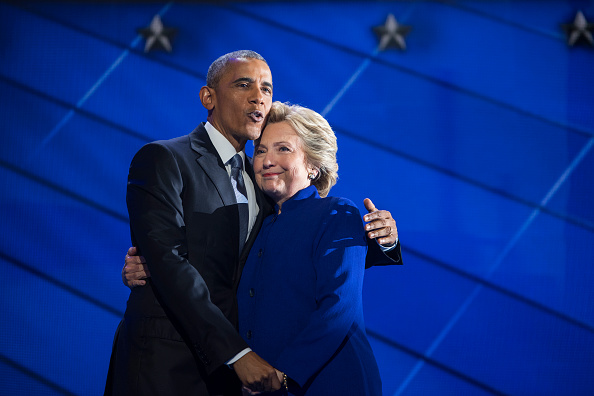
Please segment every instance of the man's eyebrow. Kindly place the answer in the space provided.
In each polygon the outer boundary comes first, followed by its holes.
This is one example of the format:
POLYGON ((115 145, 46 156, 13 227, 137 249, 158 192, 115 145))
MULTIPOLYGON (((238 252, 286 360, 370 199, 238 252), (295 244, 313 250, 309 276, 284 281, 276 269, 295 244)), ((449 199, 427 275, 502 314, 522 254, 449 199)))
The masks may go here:
POLYGON ((247 77, 241 77, 232 82, 234 83, 233 84, 240 82, 246 82, 253 83, 254 81, 254 79, 247 77))
MULTIPOLYGON (((232 82, 232 84, 235 84, 239 82, 244 82, 253 83, 256 81, 252 78, 248 77, 241 77, 232 82)), ((269 81, 266 81, 262 82, 262 85, 272 88, 273 87, 272 83, 268 82, 269 81)))

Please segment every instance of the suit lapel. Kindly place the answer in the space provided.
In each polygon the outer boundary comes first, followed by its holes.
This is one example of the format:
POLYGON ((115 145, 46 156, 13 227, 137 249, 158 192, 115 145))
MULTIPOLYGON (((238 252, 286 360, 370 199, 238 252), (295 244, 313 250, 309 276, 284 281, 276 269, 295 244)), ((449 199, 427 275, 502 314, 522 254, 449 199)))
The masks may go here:
POLYGON ((204 127, 204 122, 189 135, 192 149, 199 155, 196 161, 213 183, 224 205, 231 205, 236 204, 235 194, 226 170, 204 127))
MULTIPOLYGON (((197 163, 213 183, 224 205, 232 205, 236 204, 235 194, 226 170, 204 127, 204 122, 189 135, 192 149, 198 154, 197 163)), ((265 218, 273 212, 274 207, 269 200, 257 185, 251 161, 246 160, 246 171, 253 183, 255 190, 256 200, 259 210, 255 223, 240 255, 239 274, 240 274, 249 253, 249 251, 255 240, 265 218)))
POLYGON ((240 256, 241 267, 245 261, 253 244, 262 225, 264 218, 273 213, 273 206, 265 194, 261 191, 256 182, 254 173, 251 161, 246 161, 246 171, 251 179, 255 189, 256 200, 259 210, 258 214, 247 241, 240 256))

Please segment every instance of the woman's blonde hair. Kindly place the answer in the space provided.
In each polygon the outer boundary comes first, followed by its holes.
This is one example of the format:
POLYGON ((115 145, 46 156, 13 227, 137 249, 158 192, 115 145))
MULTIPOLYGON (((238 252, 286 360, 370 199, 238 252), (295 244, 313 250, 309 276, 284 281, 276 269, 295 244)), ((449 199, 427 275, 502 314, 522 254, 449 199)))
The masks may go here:
POLYGON ((321 197, 326 197, 331 189, 336 183, 338 176, 338 166, 336 157, 337 149, 337 142, 335 134, 327 121, 318 113, 310 109, 297 105, 293 105, 277 101, 272 104, 267 121, 269 124, 281 122, 286 122, 290 124, 300 138, 305 154, 307 166, 308 165, 316 169, 317 173, 316 177, 312 180, 312 184, 317 188, 318 192, 321 197))

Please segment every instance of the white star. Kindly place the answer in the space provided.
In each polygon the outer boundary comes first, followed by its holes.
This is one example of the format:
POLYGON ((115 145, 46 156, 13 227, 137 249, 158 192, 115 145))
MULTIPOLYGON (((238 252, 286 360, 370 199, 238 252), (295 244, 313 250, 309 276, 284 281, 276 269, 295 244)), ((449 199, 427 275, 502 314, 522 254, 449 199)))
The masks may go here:
POLYGON ((566 32, 567 36, 567 41, 569 46, 573 46, 582 36, 592 45, 594 45, 594 40, 592 35, 592 31, 594 31, 594 24, 588 22, 582 12, 578 11, 576 15, 572 24, 567 24, 561 25, 566 32))
POLYGON ((378 47, 380 51, 390 47, 398 48, 402 50, 406 50, 406 44, 404 37, 410 32, 411 28, 410 26, 400 25, 393 14, 389 14, 386 19, 384 25, 380 25, 373 28, 373 30, 380 40, 379 46, 378 47))
POLYGON ((176 33, 176 29, 168 28, 164 27, 159 15, 155 15, 150 23, 149 27, 136 30, 146 39, 144 51, 146 53, 153 49, 161 49, 170 52, 172 51, 171 40, 176 33))

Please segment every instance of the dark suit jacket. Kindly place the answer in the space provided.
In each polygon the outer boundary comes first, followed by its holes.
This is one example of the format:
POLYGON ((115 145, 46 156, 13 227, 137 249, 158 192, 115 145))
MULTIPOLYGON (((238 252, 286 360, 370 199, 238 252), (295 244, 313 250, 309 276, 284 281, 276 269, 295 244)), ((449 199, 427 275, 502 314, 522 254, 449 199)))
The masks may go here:
MULTIPOLYGON (((243 265, 263 219, 272 209, 260 191, 256 191, 259 215, 241 256, 239 250, 239 219, 233 190, 226 171, 202 124, 189 135, 174 139, 147 144, 135 155, 130 167, 127 192, 127 200, 133 244, 145 258, 151 274, 150 287, 140 287, 132 289, 114 350, 107 387, 113 389, 113 394, 129 395, 170 394, 182 395, 233 394, 227 387, 239 389, 234 373, 223 364, 247 346, 236 330, 237 322, 236 290, 243 265)), ((253 181, 253 170, 249 164, 245 168, 253 181)))
MULTIPOLYGON (((239 216, 228 174, 208 136, 203 123, 188 136, 146 144, 133 158, 128 177, 127 200, 133 244, 145 258, 151 274, 150 287, 138 287, 131 290, 124 319, 116 332, 105 393, 116 395, 232 395, 240 390, 239 382, 233 371, 225 366, 226 362, 248 346, 237 332, 237 307, 236 292, 243 266, 264 218, 272 212, 272 205, 256 186, 257 202, 260 209, 256 222, 240 255, 239 248, 239 216)), ((391 258, 385 257, 375 241, 371 241, 367 266, 401 263, 400 246, 390 252, 391 258)), ((246 170, 256 185, 251 165, 246 164, 246 170)))

